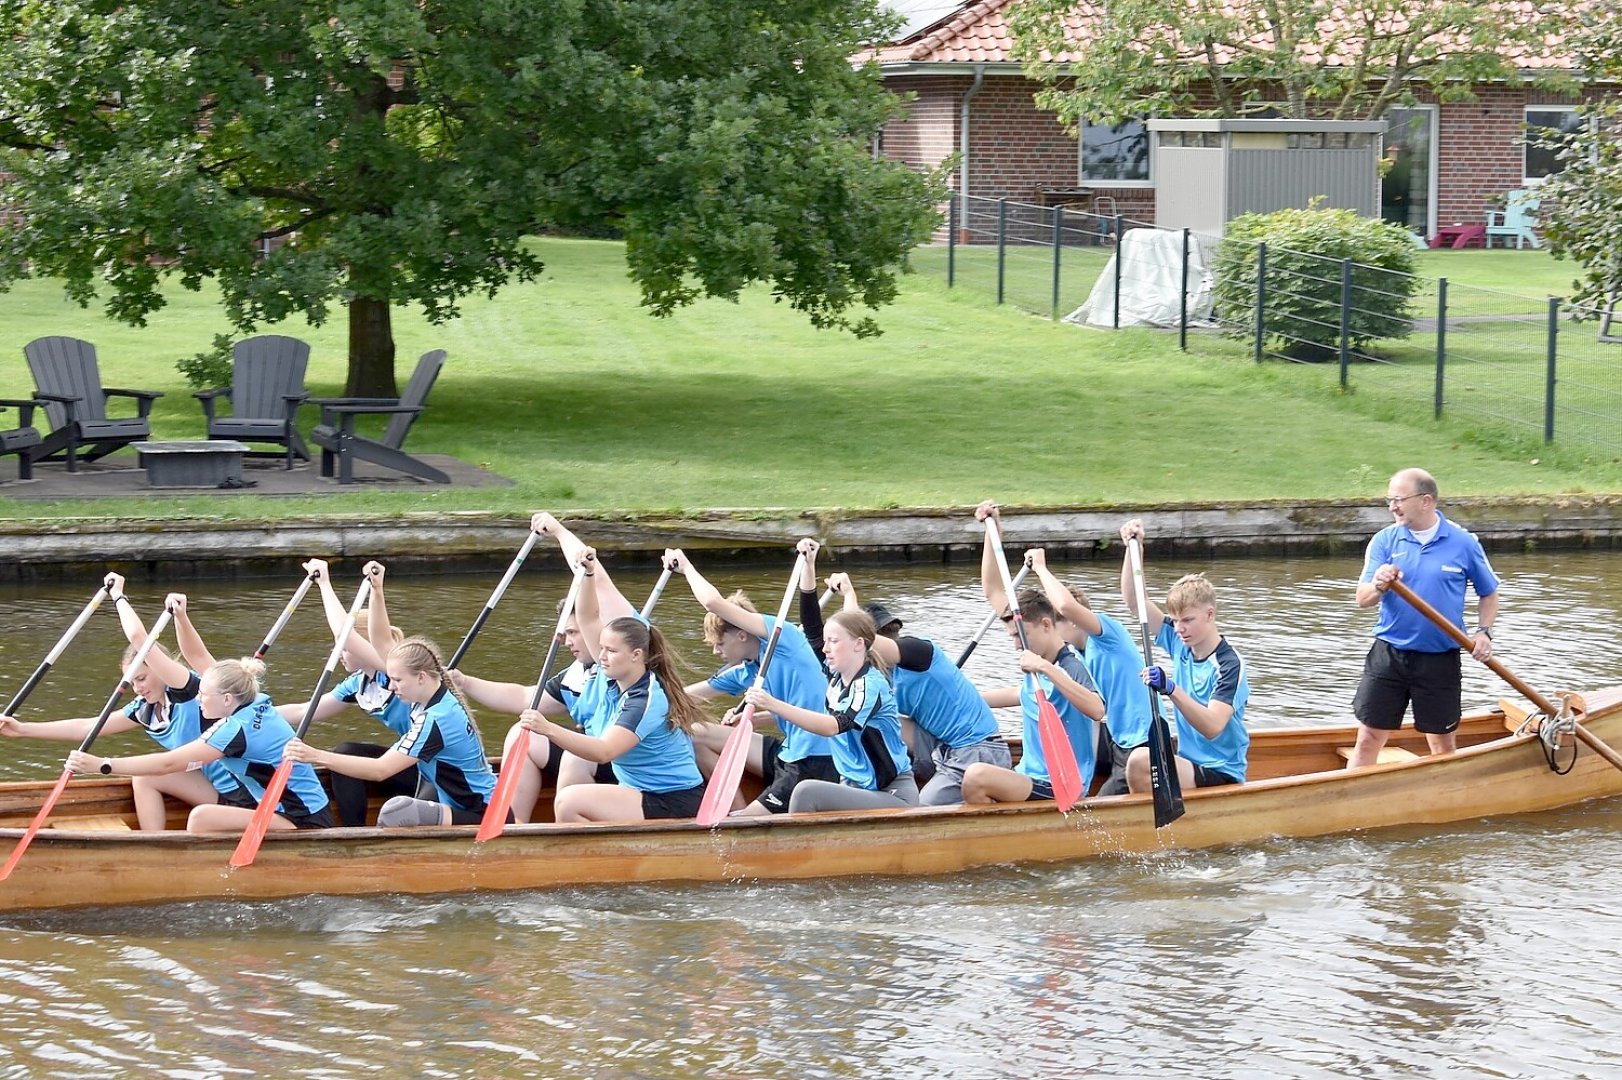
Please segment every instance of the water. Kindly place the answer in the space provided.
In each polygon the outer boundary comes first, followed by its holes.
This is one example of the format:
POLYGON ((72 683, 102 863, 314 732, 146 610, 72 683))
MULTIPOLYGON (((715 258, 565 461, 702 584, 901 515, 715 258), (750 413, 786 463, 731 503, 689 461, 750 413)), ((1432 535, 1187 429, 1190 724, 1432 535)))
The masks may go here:
MULTIPOLYGON (((0 1077, 92 1076, 156 1070, 171 1076, 724 1076, 1343 1075, 1600 1076, 1622 1067, 1611 1007, 1622 927, 1612 898, 1622 886, 1622 799, 1529 818, 934 878, 724 886, 598 888, 471 898, 314 899, 277 905, 199 904, 10 918, 0 926, 0 1077)), ((1203 568, 1218 585, 1223 629, 1251 664, 1257 725, 1342 722, 1372 619, 1349 600, 1355 559, 1153 565, 1152 581, 1203 568)), ((1497 644, 1503 662, 1543 692, 1618 681, 1615 621, 1622 585, 1607 555, 1563 554, 1495 559, 1506 583, 1497 644)), ((856 569, 857 584, 954 652, 985 614, 970 566, 856 569)), ((527 572, 515 585, 464 666, 492 678, 533 679, 563 581, 527 572)), ((0 591, 0 693, 12 692, 86 600, 91 586, 0 591)), ((111 617, 99 614, 25 710, 27 720, 95 713, 114 684, 120 637, 111 617)), ((253 650, 292 586, 194 586, 194 619, 218 656, 253 650)), ((455 643, 489 593, 493 577, 391 580, 390 608, 397 624, 455 643)), ((328 646, 312 601, 271 655, 278 698, 294 700, 312 683, 328 646)), ((703 672, 713 666, 697 637, 697 608, 676 580, 656 613, 703 672)), ((7 741, 0 780, 54 776, 65 745, 7 741)), ((1089 587, 1101 609, 1121 616, 1113 563, 1062 567, 1089 587)), ((983 686, 1012 678, 1011 648, 993 636, 969 664, 983 686)), ((782 594, 778 574, 746 571, 713 576, 720 587, 747 586, 765 608, 782 594)), ((1466 702, 1487 703, 1502 693, 1489 671, 1467 664, 1466 702)), ((318 728, 314 741, 375 734, 363 722, 318 728)), ((644 597, 652 576, 625 575, 627 594, 644 597)), ((156 610, 157 589, 132 589, 145 614, 156 610)), ((505 724, 483 716, 491 742, 505 724)), ((140 749, 138 734, 108 744, 140 749)))

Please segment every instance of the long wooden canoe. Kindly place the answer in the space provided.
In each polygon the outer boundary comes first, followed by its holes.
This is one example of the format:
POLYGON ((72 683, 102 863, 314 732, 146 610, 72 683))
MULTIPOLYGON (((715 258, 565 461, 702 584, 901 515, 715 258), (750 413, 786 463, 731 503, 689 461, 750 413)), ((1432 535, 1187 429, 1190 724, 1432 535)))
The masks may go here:
MULTIPOLYGON (((226 864, 238 838, 137 832, 127 780, 76 779, 0 894, 0 912, 207 899, 265 900, 313 895, 441 894, 609 883, 786 880, 862 875, 937 874, 1008 864, 1059 862, 1106 855, 1187 849, 1536 812, 1622 793, 1622 772, 1584 747, 1565 776, 1551 771, 1537 735, 1514 733, 1527 708, 1506 700, 1498 709, 1469 716, 1461 726, 1457 753, 1427 757, 1423 738, 1407 728, 1392 738, 1391 762, 1349 772, 1343 754, 1355 741, 1355 726, 1253 730, 1248 785, 1186 792, 1187 815, 1156 832, 1149 795, 1086 800, 1064 815, 1051 803, 831 813, 730 820, 711 830, 689 822, 514 826, 496 841, 475 845, 472 827, 271 833, 253 866, 233 871, 226 864)), ((1622 747, 1622 686, 1570 698, 1580 722, 1613 747, 1622 747)), ((0 784, 0 858, 11 851, 48 784, 0 784)))

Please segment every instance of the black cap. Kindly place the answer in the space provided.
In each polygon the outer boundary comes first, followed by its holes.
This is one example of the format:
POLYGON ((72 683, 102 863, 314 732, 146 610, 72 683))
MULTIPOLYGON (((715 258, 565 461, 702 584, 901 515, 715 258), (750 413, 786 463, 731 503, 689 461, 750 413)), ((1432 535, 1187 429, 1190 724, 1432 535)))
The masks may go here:
POLYGON ((877 629, 883 631, 892 624, 899 629, 903 624, 902 620, 881 604, 871 602, 862 605, 863 609, 872 619, 877 629))

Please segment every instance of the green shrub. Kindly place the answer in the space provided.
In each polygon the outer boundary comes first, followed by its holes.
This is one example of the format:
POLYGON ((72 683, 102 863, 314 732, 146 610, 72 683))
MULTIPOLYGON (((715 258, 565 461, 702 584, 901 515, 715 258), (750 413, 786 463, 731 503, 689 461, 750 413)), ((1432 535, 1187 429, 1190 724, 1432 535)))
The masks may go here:
POLYGON ((232 339, 227 335, 215 335, 212 349, 177 361, 176 366, 189 385, 199 390, 230 387, 232 379, 232 339))
POLYGON ((1349 347, 1362 352, 1371 340, 1407 338, 1412 330, 1412 299, 1420 283, 1414 275, 1416 248, 1412 234, 1398 225, 1359 216, 1350 210, 1310 208, 1242 215, 1230 221, 1217 251, 1213 292, 1215 304, 1236 337, 1254 333, 1258 244, 1267 244, 1264 329, 1268 347, 1296 360, 1329 360, 1338 354, 1341 332, 1342 260, 1353 260, 1351 313, 1348 331, 1349 347))

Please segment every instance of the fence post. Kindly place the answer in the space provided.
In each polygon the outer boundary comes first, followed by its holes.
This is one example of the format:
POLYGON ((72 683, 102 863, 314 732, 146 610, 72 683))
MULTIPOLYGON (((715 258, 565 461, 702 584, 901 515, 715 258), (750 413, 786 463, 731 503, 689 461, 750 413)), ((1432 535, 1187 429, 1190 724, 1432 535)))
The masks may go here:
POLYGON ((1561 301, 1559 297, 1549 297, 1548 302, 1548 313, 1546 355, 1545 416, 1544 431, 1545 443, 1553 443, 1555 430, 1555 401, 1558 322, 1561 301))
POLYGON ((1265 338, 1266 285, 1267 267, 1267 242, 1260 242, 1257 248, 1256 302, 1255 313, 1254 342, 1254 360, 1258 363, 1263 362, 1265 338))
POLYGON ((1061 279, 1062 225, 1063 206, 1055 206, 1053 210, 1052 231, 1053 254, 1052 259, 1052 281, 1051 318, 1058 320, 1059 314, 1061 279))
POLYGON ((955 253, 961 206, 957 195, 953 193, 949 198, 948 225, 948 248, 947 283, 949 288, 955 285, 955 253))
POLYGON ((1339 346, 1340 386, 1343 391, 1348 386, 1350 321, 1352 302, 1352 259, 1346 258, 1341 261, 1341 282, 1339 346))
POLYGON ((1113 328, 1118 330, 1120 325, 1121 288, 1123 275, 1122 219, 1121 215, 1116 214, 1113 222, 1115 234, 1113 309, 1113 328))
POLYGON ((1444 399, 1444 378, 1446 354, 1446 338, 1448 303, 1448 280, 1444 277, 1438 279, 1435 385, 1434 390, 1434 419, 1440 419, 1443 413, 1444 399))
POLYGON ((1005 263, 1007 212, 1007 198, 1001 198, 998 202, 997 261, 997 302, 1000 306, 1004 302, 1005 288, 1005 263))
POLYGON ((1188 307, 1187 296, 1188 278, 1190 266, 1190 229, 1186 227, 1182 231, 1182 251, 1180 291, 1179 347, 1181 351, 1187 352, 1188 307))

